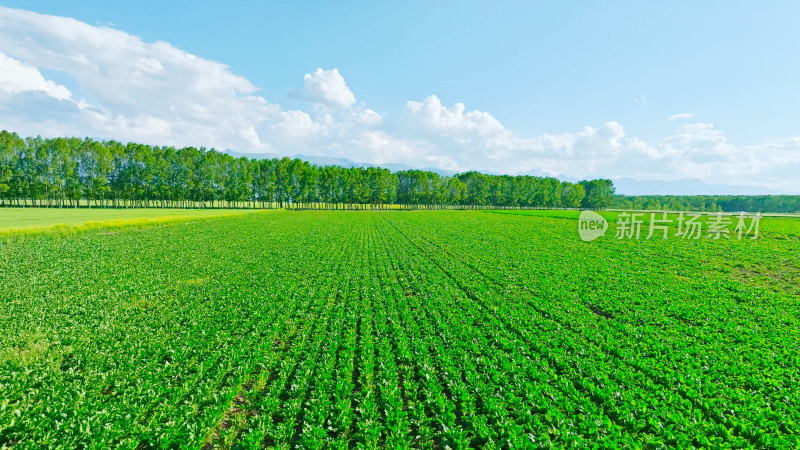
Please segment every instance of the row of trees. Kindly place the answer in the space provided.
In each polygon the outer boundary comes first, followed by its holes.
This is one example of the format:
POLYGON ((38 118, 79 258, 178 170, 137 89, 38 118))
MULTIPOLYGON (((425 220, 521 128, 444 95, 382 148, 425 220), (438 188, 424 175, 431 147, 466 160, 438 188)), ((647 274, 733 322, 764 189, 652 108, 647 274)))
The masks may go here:
POLYGON ((393 173, 386 169, 371 167, 344 168, 335 166, 318 167, 298 159, 249 159, 202 148, 155 147, 133 143, 72 138, 44 139, 40 137, 23 139, 13 132, 1 131, 0 136, 0 205, 78 207, 268 207, 341 208, 366 207, 380 208, 388 204, 399 204, 411 207, 441 207, 445 206, 478 207, 606 208, 614 201, 614 187, 610 180, 593 180, 577 183, 561 182, 557 179, 527 176, 501 176, 470 172, 447 177, 429 171, 411 170, 393 173))
POLYGON ((795 213, 800 211, 800 195, 756 195, 752 196, 738 195, 707 195, 685 196, 652 196, 616 196, 613 207, 621 209, 656 210, 687 211, 715 211, 735 212, 739 211, 760 212, 795 213))

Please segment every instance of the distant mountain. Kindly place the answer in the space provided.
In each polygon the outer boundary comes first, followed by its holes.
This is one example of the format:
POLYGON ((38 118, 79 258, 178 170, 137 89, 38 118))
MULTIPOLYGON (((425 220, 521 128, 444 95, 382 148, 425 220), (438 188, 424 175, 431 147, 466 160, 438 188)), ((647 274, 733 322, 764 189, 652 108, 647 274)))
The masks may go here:
MULTIPOLYGON (((452 176, 458 172, 442 169, 429 167, 419 168, 408 165, 396 163, 376 164, 353 161, 345 158, 313 155, 296 154, 288 157, 292 159, 300 159, 316 166, 338 166, 347 168, 356 167, 379 167, 388 169, 393 172, 415 169, 433 172, 443 176, 452 176)), ((281 158, 284 156, 270 153, 261 153, 257 154, 245 153, 241 153, 231 150, 226 150, 223 152, 238 158, 243 156, 254 159, 268 159, 281 158)))
MULTIPOLYGON (((617 194, 633 196, 640 195, 799 195, 800 191, 785 191, 756 186, 709 184, 697 179, 662 181, 664 180, 637 180, 632 178, 624 177, 613 180, 617 194)), ((363 167, 382 167, 394 172, 413 169, 429 171, 444 176, 452 176, 459 172, 431 167, 422 168, 398 163, 375 164, 355 161, 346 158, 315 155, 296 154, 289 157, 293 159, 297 158, 318 166, 363 167)), ((579 182, 578 178, 568 176, 564 174, 552 175, 543 171, 535 169, 518 174, 542 177, 552 177, 562 181, 579 182)), ((281 158, 281 155, 266 153, 253 154, 236 152, 231 149, 224 152, 236 157, 244 157, 259 159, 268 159, 281 158)), ((502 175, 501 173, 481 170, 481 172, 492 175, 502 175)))
POLYGON ((309 155, 296 154, 289 157, 293 159, 300 159, 316 166, 337 166, 350 168, 351 167, 367 167, 371 165, 360 163, 344 158, 313 155, 309 156, 309 155))
POLYGON ((654 180, 637 180, 630 178, 619 178, 613 180, 617 194, 634 196, 639 195, 785 195, 800 194, 800 191, 777 190, 758 186, 728 185, 720 184, 709 184, 697 179, 664 181, 654 180))
POLYGON ((550 173, 535 169, 524 172, 518 173, 518 175, 522 175, 539 177, 550 178, 555 178, 561 181, 565 181, 573 183, 576 183, 581 180, 581 179, 562 174, 553 175, 550 173))
MULTIPOLYGON (((429 167, 422 168, 418 168, 403 164, 395 163, 387 163, 385 164, 373 165, 388 169, 393 172, 395 172, 414 169, 432 172, 439 174, 441 176, 452 176, 460 172, 455 171, 437 168, 429 167)), ((363 166, 370 166, 370 164, 366 164, 363 166)))
POLYGON ((269 159, 280 158, 281 156, 276 154, 268 153, 241 153, 228 149, 221 152, 231 155, 236 158, 242 157, 246 157, 252 159, 269 159))

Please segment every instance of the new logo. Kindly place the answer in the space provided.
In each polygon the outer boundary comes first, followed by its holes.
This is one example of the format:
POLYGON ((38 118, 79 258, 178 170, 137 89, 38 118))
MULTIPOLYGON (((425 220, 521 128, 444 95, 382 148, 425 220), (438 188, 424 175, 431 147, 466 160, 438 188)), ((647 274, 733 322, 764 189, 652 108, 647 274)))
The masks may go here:
POLYGON ((604 235, 608 228, 608 223, 606 219, 597 213, 589 210, 585 210, 580 213, 578 224, 580 238, 584 241, 591 241, 604 235))

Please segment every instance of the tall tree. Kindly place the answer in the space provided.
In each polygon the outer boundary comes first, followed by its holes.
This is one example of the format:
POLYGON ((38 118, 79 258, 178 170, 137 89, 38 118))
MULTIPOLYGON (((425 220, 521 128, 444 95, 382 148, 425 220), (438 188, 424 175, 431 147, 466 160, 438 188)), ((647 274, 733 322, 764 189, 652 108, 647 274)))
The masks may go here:
MULTIPOLYGON (((39 206, 186 207, 248 206, 270 207, 276 204, 281 207, 364 207, 379 208, 396 202, 414 207, 449 207, 453 205, 480 206, 544 207, 573 206, 579 202, 606 206, 613 195, 613 187, 608 180, 593 180, 574 185, 553 179, 527 176, 490 175, 472 171, 447 178, 431 171, 409 170, 393 173, 386 169, 374 167, 318 167, 301 160, 286 158, 261 160, 238 157, 203 148, 152 147, 144 144, 69 138, 44 139, 40 137, 21 139, 13 133, 3 130, 0 134, 0 205, 10 204, 39 206)), ((735 202, 722 199, 705 199, 703 206, 725 208, 735 202)), ((780 205, 782 200, 767 199, 770 205, 780 205)), ((746 199, 734 204, 750 204, 746 199)))
POLYGON ((0 132, 0 205, 5 205, 7 200, 10 204, 13 195, 12 188, 12 181, 19 157, 24 151, 25 142, 16 134, 4 130, 0 132))
POLYGON ((579 183, 584 187, 585 195, 581 205, 585 208, 594 209, 604 209, 612 205, 614 201, 614 187, 612 181, 607 179, 599 179, 595 180, 585 180, 579 183))

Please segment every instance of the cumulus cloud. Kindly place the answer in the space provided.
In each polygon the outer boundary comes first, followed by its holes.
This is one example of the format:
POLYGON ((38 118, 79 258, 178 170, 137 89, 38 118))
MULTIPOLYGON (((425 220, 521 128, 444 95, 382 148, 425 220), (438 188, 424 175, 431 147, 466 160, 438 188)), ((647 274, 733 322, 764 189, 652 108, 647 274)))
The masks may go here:
POLYGON ((313 102, 339 108, 348 108, 356 104, 356 98, 337 69, 324 70, 318 67, 313 73, 306 73, 304 76, 304 90, 300 94, 294 91, 290 91, 291 95, 297 97, 304 98, 313 102))
POLYGON ((181 146, 189 145, 234 149, 243 152, 272 152, 285 153, 331 147, 324 139, 350 139, 381 124, 381 115, 357 102, 338 69, 319 70, 305 76, 306 93, 313 103, 326 106, 309 111, 286 110, 258 95, 257 90, 247 79, 233 73, 225 64, 193 55, 164 42, 145 42, 140 38, 118 30, 90 25, 77 20, 0 7, 0 117, 0 127, 13 130, 23 135, 73 135, 181 146), (75 91, 42 76, 44 70, 75 83, 75 91))
MULTIPOLYGON (((306 110, 287 110, 259 95, 256 87, 247 79, 232 72, 225 64, 195 56, 164 42, 148 42, 120 30, 90 25, 70 18, 49 16, 0 6, 0 127, 28 136, 85 136, 164 145, 213 147, 241 152, 271 152, 283 155, 305 154, 338 157, 369 163, 400 163, 418 167, 436 167, 459 171, 472 169, 510 173, 532 172, 577 177, 632 177, 642 179, 694 179, 727 184, 759 184, 777 188, 796 189, 796 174, 800 169, 800 137, 752 146, 738 146, 728 140, 723 132, 709 122, 682 123, 661 140, 645 141, 629 134, 621 123, 613 120, 564 132, 529 135, 508 129, 490 112, 472 109, 459 102, 446 106, 435 94, 398 105, 394 114, 374 111, 358 101, 338 69, 319 69, 305 75, 303 90, 291 94, 311 101, 306 110)), ((670 115, 669 121, 692 119, 690 112, 670 115)), ((642 94, 636 102, 647 102, 642 94)))
POLYGON ((65 87, 50 80, 46 80, 36 68, 23 63, 0 52, 0 93, 11 94, 15 94, 25 92, 42 92, 53 98, 60 100, 65 100, 71 98, 71 92, 65 87))
POLYGON ((760 146, 742 147, 731 144, 725 135, 712 124, 700 122, 684 124, 660 141, 649 143, 627 134, 622 124, 616 121, 610 121, 596 127, 587 126, 575 132, 529 136, 516 133, 506 128, 487 111, 469 111, 461 102, 447 108, 435 95, 420 101, 409 101, 406 106, 410 126, 407 130, 435 144, 429 151, 428 158, 449 157, 452 165, 461 169, 484 168, 506 173, 535 172, 553 175, 565 174, 577 177, 635 177, 641 179, 682 179, 699 178, 708 182, 762 185, 790 189, 792 182, 780 174, 787 165, 800 169, 800 138, 760 146))
POLYGON ((485 136, 501 132, 504 127, 490 113, 481 111, 466 111, 464 103, 456 103, 450 108, 443 106, 440 99, 434 95, 430 95, 421 102, 408 101, 405 109, 425 127, 445 135, 452 135, 456 136, 470 134, 475 134, 479 136, 485 136))
MULTIPOLYGON (((31 97, 18 94, 26 92, 40 92, 56 99, 73 99, 72 104, 48 115, 60 124, 63 130, 81 129, 83 134, 125 140, 142 140, 164 144, 250 147, 261 140, 252 134, 266 122, 280 119, 280 108, 255 95, 256 88, 245 78, 232 73, 226 65, 192 55, 164 42, 147 43, 140 38, 114 29, 93 26, 70 18, 43 15, 21 10, 0 8, 0 43, 5 55, 0 60, 4 69, 2 91, 11 94, 4 99, 4 109, 8 111, 25 111, 31 97), (75 81, 80 91, 74 92, 42 77, 39 69, 47 69, 75 81)), ((37 117, 11 117, 4 115, 0 120, 0 126, 15 125, 15 130, 23 134, 39 134, 37 117)))
POLYGON ((693 117, 693 113, 684 112, 686 113, 678 113, 668 116, 668 121, 673 121, 681 119, 689 119, 693 117))

